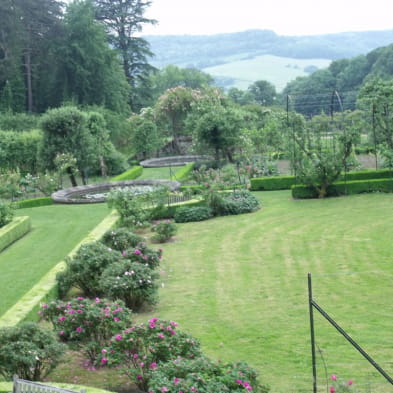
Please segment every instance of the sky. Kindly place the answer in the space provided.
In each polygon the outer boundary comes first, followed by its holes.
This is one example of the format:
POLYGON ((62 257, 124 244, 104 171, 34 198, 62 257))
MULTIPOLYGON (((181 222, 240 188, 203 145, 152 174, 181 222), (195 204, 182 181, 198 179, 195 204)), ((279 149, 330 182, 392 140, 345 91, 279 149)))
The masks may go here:
POLYGON ((157 26, 144 25, 142 35, 174 34, 179 35, 200 35, 235 32, 253 29, 269 29, 280 35, 311 35, 353 31, 378 30, 393 29, 393 0, 387 0, 228 0, 152 0, 152 5, 147 9, 145 16, 159 21, 157 26))

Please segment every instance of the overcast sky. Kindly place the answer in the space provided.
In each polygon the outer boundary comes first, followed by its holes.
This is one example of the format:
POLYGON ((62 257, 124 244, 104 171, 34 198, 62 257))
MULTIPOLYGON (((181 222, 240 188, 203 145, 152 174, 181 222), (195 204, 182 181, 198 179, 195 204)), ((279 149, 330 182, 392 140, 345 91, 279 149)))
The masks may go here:
POLYGON ((152 4, 147 11, 146 16, 158 20, 158 26, 145 26, 142 34, 211 34, 242 31, 250 29, 267 29, 272 30, 281 35, 310 35, 349 31, 380 30, 393 29, 393 0, 152 0, 152 4))

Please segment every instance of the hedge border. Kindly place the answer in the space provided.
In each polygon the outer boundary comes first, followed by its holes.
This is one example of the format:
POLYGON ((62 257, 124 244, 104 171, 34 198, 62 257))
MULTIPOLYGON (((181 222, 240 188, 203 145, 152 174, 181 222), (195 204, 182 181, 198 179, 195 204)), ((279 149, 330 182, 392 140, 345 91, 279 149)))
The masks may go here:
MULTIPOLYGON (((389 178, 384 178, 380 179, 361 180, 345 181, 340 181, 335 183, 328 187, 327 192, 327 196, 356 195, 354 194, 377 192, 384 192, 386 193, 393 192, 393 180, 389 178)), ((294 185, 292 188, 292 197, 296 199, 304 199, 317 198, 318 194, 316 190, 311 187, 303 185, 294 185)))
MULTIPOLYGON (((65 389, 70 390, 77 392, 83 390, 84 390, 88 393, 113 393, 113 392, 106 390, 98 388, 88 386, 71 384, 54 382, 39 382, 37 383, 42 383, 46 385, 65 389)), ((0 393, 8 393, 13 391, 13 382, 0 382, 0 393)))
POLYGON ((26 216, 19 217, 15 217, 11 222, 0 229, 0 252, 22 237, 31 230, 31 221, 30 217, 26 216))
POLYGON ((185 181, 189 176, 193 169, 195 165, 195 162, 191 162, 183 166, 182 168, 175 172, 175 174, 171 176, 171 180, 176 180, 180 182, 185 181))
POLYGON ((51 197, 38 197, 40 198, 35 198, 22 200, 13 202, 13 206, 17 209, 29 208, 38 207, 42 206, 53 205, 54 203, 51 197))
POLYGON ((143 171, 143 167, 141 166, 134 166, 126 171, 110 179, 112 180, 109 181, 115 181, 132 180, 136 179, 142 175, 143 171))
MULTIPOLYGON (((13 326, 25 321, 38 321, 38 311, 41 303, 53 299, 57 292, 56 274, 61 271, 67 266, 63 259, 43 277, 24 295, 20 298, 18 302, 5 312, 0 318, 0 327, 5 326, 13 326)), ((67 256, 68 257, 72 257, 78 250, 82 244, 99 240, 107 230, 114 226, 119 217, 116 211, 113 211, 100 223, 83 239, 77 244, 67 256)))

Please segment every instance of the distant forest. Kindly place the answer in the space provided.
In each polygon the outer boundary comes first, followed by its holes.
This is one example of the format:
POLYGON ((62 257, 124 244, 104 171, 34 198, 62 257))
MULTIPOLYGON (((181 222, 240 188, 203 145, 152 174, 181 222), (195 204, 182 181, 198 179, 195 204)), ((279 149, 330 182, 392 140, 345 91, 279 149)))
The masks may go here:
POLYGON ((182 67, 193 67, 201 69, 228 62, 232 58, 240 56, 254 57, 267 54, 300 59, 320 58, 334 60, 344 58, 351 58, 361 54, 365 54, 378 47, 385 46, 393 43, 393 30, 361 32, 349 32, 334 34, 310 36, 281 36, 269 30, 251 30, 243 32, 211 35, 192 36, 188 35, 156 36, 144 36, 151 46, 151 50, 155 55, 151 62, 155 66, 160 68, 172 64, 182 67))

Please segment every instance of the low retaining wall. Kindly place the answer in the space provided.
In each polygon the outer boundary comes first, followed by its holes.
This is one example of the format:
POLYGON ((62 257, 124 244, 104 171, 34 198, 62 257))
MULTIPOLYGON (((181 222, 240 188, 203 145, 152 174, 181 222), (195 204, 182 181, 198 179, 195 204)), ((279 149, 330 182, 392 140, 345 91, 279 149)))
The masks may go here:
POLYGON ((51 197, 55 203, 72 204, 79 204, 100 203, 105 202, 105 197, 88 199, 80 197, 83 195, 96 192, 97 193, 107 192, 114 188, 123 188, 133 186, 140 186, 144 185, 151 186, 159 186, 161 185, 167 187, 172 191, 176 190, 180 187, 180 183, 176 181, 164 180, 128 180, 126 181, 119 181, 81 186, 60 190, 52 194, 51 197))
POLYGON ((199 155, 190 155, 188 156, 172 156, 168 157, 156 158, 151 159, 140 162, 140 165, 146 168, 162 167, 177 166, 182 166, 187 164, 191 162, 211 160, 211 157, 207 156, 199 155))

